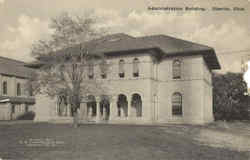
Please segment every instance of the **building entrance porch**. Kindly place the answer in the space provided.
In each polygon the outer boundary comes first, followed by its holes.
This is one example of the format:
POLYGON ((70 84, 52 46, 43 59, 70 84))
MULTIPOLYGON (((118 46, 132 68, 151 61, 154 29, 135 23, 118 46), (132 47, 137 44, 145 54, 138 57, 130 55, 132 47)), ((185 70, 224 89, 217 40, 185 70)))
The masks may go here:
MULTIPOLYGON (((84 122, 103 123, 119 121, 120 122, 128 122, 131 120, 139 120, 143 118, 143 110, 142 99, 140 95, 138 94, 132 94, 131 96, 127 96, 124 94, 120 94, 116 96, 106 96, 108 95, 98 96, 90 95, 85 99, 81 102, 80 107, 77 112, 78 112, 78 117, 80 121, 84 123, 84 122)), ((69 104, 67 104, 66 99, 61 97, 58 103, 57 102, 56 116, 59 119, 72 119, 72 111, 70 108, 69 104)))

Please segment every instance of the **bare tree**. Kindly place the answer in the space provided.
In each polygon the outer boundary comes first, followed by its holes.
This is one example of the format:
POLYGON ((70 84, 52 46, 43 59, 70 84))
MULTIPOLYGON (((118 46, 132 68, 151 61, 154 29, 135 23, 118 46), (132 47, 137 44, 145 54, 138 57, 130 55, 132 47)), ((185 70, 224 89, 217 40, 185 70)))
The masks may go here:
POLYGON ((103 29, 99 29, 95 28, 96 19, 92 16, 73 16, 68 13, 64 12, 60 16, 53 18, 50 26, 54 31, 49 40, 40 40, 32 46, 32 54, 38 61, 40 65, 39 72, 32 81, 36 91, 41 91, 51 97, 56 97, 60 95, 67 97, 67 100, 71 107, 74 117, 74 126, 77 126, 77 110, 80 106, 81 100, 91 94, 103 95, 105 91, 103 84, 95 78, 89 78, 89 66, 99 64, 101 73, 108 71, 108 66, 104 56, 95 54, 91 51, 102 41, 96 39, 104 35, 103 29))
POLYGON ((107 28, 101 27, 103 28, 98 27, 97 23, 101 20, 100 16, 99 18, 89 11, 87 11, 82 15, 78 15, 72 14, 68 12, 62 12, 59 16, 52 18, 49 27, 52 32, 51 36, 47 39, 43 39, 39 40, 32 45, 31 52, 32 56, 36 58, 55 52, 59 50, 65 49, 70 47, 76 45, 83 43, 83 44, 92 40, 101 37, 107 33, 107 28))

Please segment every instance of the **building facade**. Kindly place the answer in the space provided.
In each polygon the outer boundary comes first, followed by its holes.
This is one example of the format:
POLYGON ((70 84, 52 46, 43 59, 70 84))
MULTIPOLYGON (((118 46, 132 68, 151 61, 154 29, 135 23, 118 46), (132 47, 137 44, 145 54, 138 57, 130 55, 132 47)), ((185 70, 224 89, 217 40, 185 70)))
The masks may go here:
POLYGON ((0 57, 0 120, 15 120, 17 119, 25 113, 33 110, 34 108, 33 107, 35 103, 35 100, 31 92, 31 90, 26 89, 28 84, 28 80, 33 72, 32 69, 25 67, 25 63, 23 62, 10 59, 4 57, 0 57))
MULTIPOLYGON (((91 95, 82 102, 78 114, 79 119, 83 122, 106 123, 128 123, 133 124, 156 123, 175 123, 198 124, 208 123, 213 121, 212 99, 212 85, 211 70, 220 68, 217 58, 213 49, 209 47, 163 35, 159 35, 135 38, 124 34, 117 34, 106 37, 101 44, 96 47, 93 53, 104 53, 107 58, 107 62, 110 66, 108 72, 104 73, 100 70, 97 63, 89 66, 88 79, 97 79, 107 86, 107 95, 91 95)), ((51 122, 71 121, 72 114, 69 106, 66 97, 58 97, 58 100, 51 100, 50 107, 45 114, 40 117, 44 116, 51 122)), ((38 116, 38 120, 43 119, 38 116)))

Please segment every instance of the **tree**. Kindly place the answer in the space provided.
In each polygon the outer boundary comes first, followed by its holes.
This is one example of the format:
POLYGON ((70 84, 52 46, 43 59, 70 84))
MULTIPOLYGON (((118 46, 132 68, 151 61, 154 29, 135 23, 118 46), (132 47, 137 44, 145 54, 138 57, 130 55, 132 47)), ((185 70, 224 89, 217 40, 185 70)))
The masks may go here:
POLYGON ((244 80, 243 79, 243 74, 239 73, 229 73, 231 72, 224 74, 213 74, 213 108, 216 121, 217 120, 235 120, 246 119, 247 117, 247 112, 246 110, 248 106, 247 105, 247 96, 244 95, 247 91, 247 86, 244 80))
POLYGON ((102 40, 98 38, 104 35, 103 29, 99 29, 95 27, 96 21, 94 17, 89 15, 79 16, 73 16, 66 12, 65 12, 57 17, 52 19, 50 27, 54 31, 49 40, 40 40, 34 44, 31 50, 32 55, 37 59, 39 65, 39 73, 33 80, 33 85, 35 86, 36 90, 52 97, 63 96, 67 97, 67 101, 70 105, 73 112, 74 120, 74 126, 77 126, 77 111, 83 98, 85 98, 90 94, 104 94, 106 88, 97 79, 89 79, 88 76, 89 66, 92 65, 100 64, 101 71, 107 72, 108 67, 104 55, 98 55, 91 52, 102 40))
POLYGON ((59 50, 65 49, 78 44, 85 43, 103 36, 103 35, 107 34, 107 28, 102 28, 97 26, 97 23, 100 19, 91 12, 86 12, 82 15, 75 15, 71 14, 68 12, 62 12, 59 16, 52 18, 49 27, 53 32, 49 38, 47 39, 43 39, 39 40, 32 45, 31 51, 31 55, 38 59, 43 56, 55 52, 59 50))

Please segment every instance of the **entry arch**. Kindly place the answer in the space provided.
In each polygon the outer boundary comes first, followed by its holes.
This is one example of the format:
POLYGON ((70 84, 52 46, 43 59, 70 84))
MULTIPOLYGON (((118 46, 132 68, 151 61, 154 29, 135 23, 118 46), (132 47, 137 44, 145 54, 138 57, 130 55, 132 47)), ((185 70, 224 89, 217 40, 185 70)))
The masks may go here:
POLYGON ((142 117, 143 110, 142 105, 142 96, 140 94, 136 93, 135 93, 131 95, 131 108, 132 116, 141 117, 142 117))
POLYGON ((96 112, 97 104, 96 99, 94 95, 88 95, 87 100, 88 98, 87 107, 87 113, 88 117, 95 117, 96 116, 96 112))
POLYGON ((103 118, 103 120, 108 120, 110 115, 110 97, 107 95, 101 95, 100 98, 100 109, 101 115, 103 118))
POLYGON ((118 95, 117 100, 117 110, 118 108, 117 116, 120 117, 127 117, 128 115, 128 104, 127 95, 122 93, 118 95))

